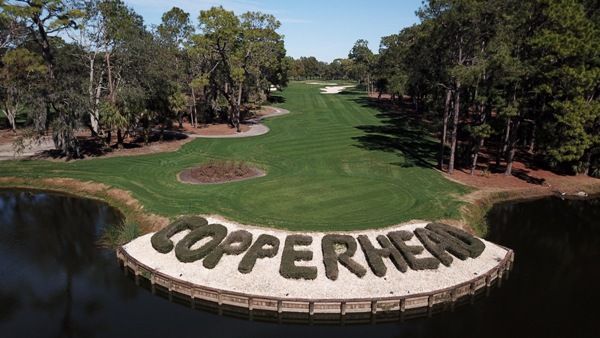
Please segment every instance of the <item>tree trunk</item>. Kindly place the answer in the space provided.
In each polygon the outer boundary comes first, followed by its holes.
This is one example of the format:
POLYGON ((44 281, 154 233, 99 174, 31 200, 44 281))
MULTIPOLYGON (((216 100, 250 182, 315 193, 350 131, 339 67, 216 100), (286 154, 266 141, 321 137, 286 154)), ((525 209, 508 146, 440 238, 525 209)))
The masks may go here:
POLYGON ((587 176, 590 174, 591 161, 592 157, 592 149, 588 149, 586 152, 584 164, 584 172, 583 174, 587 176))
POLYGON ((459 118, 460 106, 460 90, 461 86, 460 81, 457 81, 456 86, 455 98, 454 107, 453 126, 451 134, 451 142, 450 159, 448 167, 448 173, 453 175, 455 165, 455 161, 457 144, 457 138, 459 118))
POLYGON ((535 149, 535 145, 536 135, 537 126, 534 121, 531 134, 531 138, 529 146, 529 153, 533 153, 535 149))
POLYGON ((450 89, 447 89, 444 109, 443 116, 443 125, 441 137, 440 142, 440 151, 439 156, 438 163, 440 170, 443 170, 444 162, 444 156, 446 144, 447 132, 450 103, 452 94, 450 89))
POLYGON ((505 134, 503 138, 502 143, 498 148, 498 150, 496 158, 496 165, 498 166, 500 165, 501 157, 506 156, 510 134, 511 132, 511 119, 510 116, 507 120, 505 130, 505 134))
POLYGON ((481 138, 475 147, 473 155, 473 159, 471 167, 471 171, 470 174, 473 175, 474 175, 477 165, 479 150, 480 152, 481 147, 483 147, 485 140, 482 138, 481 138))
POLYGON ((193 127, 196 128, 197 128, 197 109, 195 91, 193 87, 191 88, 192 104, 192 111, 191 122, 193 127))
POLYGON ((511 134, 509 144, 507 160, 507 165, 505 173, 505 176, 509 176, 512 175, 512 168, 516 151, 516 147, 518 140, 518 131, 520 123, 520 119, 517 119, 517 121, 515 121, 515 125, 511 128, 511 134))
POLYGON ((119 149, 123 149, 123 137, 122 130, 121 128, 117 128, 117 148, 119 149))
POLYGON ((240 82, 239 86, 237 102, 237 106, 235 110, 235 115, 236 113, 235 119, 235 123, 236 129, 238 133, 241 132, 240 125, 240 113, 242 97, 243 88, 243 84, 241 83, 240 82))
POLYGON ((17 109, 15 108, 9 108, 7 104, 7 107, 5 107, 5 114, 9 122, 9 124, 13 133, 16 133, 16 121, 15 123, 17 109))

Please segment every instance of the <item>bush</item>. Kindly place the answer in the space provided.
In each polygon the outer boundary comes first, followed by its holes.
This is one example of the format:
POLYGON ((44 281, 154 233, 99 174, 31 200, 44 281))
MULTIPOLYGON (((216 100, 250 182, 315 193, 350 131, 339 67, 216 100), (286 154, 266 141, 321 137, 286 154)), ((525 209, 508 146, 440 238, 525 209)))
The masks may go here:
POLYGON ((386 276, 387 268, 382 258, 390 258, 397 269, 402 272, 406 272, 408 268, 407 262, 404 259, 400 252, 394 247, 386 236, 382 235, 377 236, 377 240, 382 248, 378 249, 374 247, 369 239, 366 235, 359 235, 358 240, 366 257, 369 266, 375 275, 379 277, 386 276))
POLYGON ((224 254, 231 255, 238 255, 242 253, 247 250, 250 246, 252 241, 252 234, 245 230, 239 230, 233 232, 227 236, 227 238, 212 251, 206 257, 203 261, 203 265, 205 268, 212 269, 216 266, 221 259, 224 254))
POLYGON ((295 261, 310 261, 313 257, 313 252, 308 250, 298 251, 294 250, 294 246, 309 246, 312 242, 312 237, 305 235, 289 235, 286 239, 282 255, 280 267, 280 275, 289 279, 299 279, 314 280, 317 276, 317 268, 313 266, 296 266, 295 261))
POLYGON ((412 246, 405 243, 413 238, 414 234, 407 231, 396 231, 388 233, 388 237, 394 245, 400 252, 403 256, 412 270, 436 270, 439 266, 440 262, 437 258, 433 257, 418 258, 414 256, 423 252, 424 248, 421 246, 412 246))
POLYGON ((464 260, 469 257, 469 251, 463 246, 451 237, 441 235, 426 228, 416 228, 415 233, 426 249, 443 264, 446 266, 450 266, 453 260, 452 256, 445 252, 447 251, 462 260, 464 260))
POLYGON ((100 241, 102 245, 114 248, 127 243, 140 236, 142 233, 137 223, 126 223, 126 224, 111 226, 107 227, 104 232, 100 241))
POLYGON ((250 248, 246 253, 242 259, 238 267, 238 272, 245 274, 252 272, 257 260, 258 259, 275 257, 279 249, 279 239, 274 236, 266 234, 261 234, 250 248))
POLYGON ((469 252, 470 257, 475 258, 480 256, 485 249, 485 244, 481 240, 462 230, 452 226, 440 223, 431 223, 426 226, 426 228, 439 234, 456 240, 458 244, 459 244, 466 248, 469 252))
POLYGON ((324 236, 321 243, 322 244, 323 260, 325 267, 327 277, 331 280, 337 280, 339 274, 338 261, 351 272, 361 278, 366 274, 366 269, 351 258, 355 254, 357 247, 356 241, 352 236, 346 235, 338 235, 330 234, 324 236), (345 251, 338 254, 336 251, 336 245, 341 245, 345 247, 345 251))
POLYGON ((175 253, 178 260, 185 263, 192 262, 202 259, 218 246, 227 235, 227 228, 220 224, 212 224, 200 227, 192 231, 183 238, 175 247, 175 253), (197 249, 191 249, 192 246, 203 239, 208 237, 212 237, 212 239, 197 249))
POLYGON ((151 238, 151 243, 154 249, 159 252, 165 254, 169 252, 173 249, 174 245, 170 238, 181 231, 188 230, 192 231, 198 228, 208 225, 207 220, 201 217, 195 216, 184 217, 177 220, 161 230, 155 233, 151 238))

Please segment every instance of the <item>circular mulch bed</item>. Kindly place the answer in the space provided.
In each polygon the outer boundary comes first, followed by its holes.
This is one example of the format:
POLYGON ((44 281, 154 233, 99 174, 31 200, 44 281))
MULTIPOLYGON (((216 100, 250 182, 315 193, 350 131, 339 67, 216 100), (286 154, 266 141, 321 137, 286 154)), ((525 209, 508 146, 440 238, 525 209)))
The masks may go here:
POLYGON ((199 166, 185 169, 177 175, 180 182, 192 184, 218 184, 238 181, 265 176, 266 172, 247 163, 234 161, 214 161, 199 166))

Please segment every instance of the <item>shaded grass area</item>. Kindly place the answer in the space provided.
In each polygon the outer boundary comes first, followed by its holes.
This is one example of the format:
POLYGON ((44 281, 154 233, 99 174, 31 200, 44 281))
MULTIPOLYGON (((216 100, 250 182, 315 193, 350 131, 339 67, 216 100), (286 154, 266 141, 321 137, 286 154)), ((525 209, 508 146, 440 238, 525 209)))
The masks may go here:
POLYGON ((467 188, 447 180, 429 166, 432 160, 427 133, 407 128, 399 134, 393 134, 402 122, 389 119, 376 109, 360 103, 362 93, 347 93, 343 95, 321 95, 318 86, 292 83, 276 101, 292 114, 265 120, 271 132, 258 137, 235 139, 197 139, 185 145, 177 152, 129 157, 120 157, 62 163, 43 161, 0 162, 0 175, 37 178, 54 177, 67 177, 98 182, 129 191, 143 204, 146 211, 169 217, 184 214, 215 213, 240 222, 297 230, 347 230, 380 227, 416 219, 433 220, 447 218, 458 218, 461 204, 456 197, 467 192, 467 188), (225 185, 193 186, 178 182, 176 176, 182 169, 214 160, 248 161, 266 169, 268 176, 251 180, 229 183, 225 185))

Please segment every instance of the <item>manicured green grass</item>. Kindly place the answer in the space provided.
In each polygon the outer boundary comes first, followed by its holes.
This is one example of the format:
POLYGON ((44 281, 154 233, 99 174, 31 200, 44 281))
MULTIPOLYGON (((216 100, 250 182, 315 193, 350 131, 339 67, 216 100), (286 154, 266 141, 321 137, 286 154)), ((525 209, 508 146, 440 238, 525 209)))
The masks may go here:
POLYGON ((281 107, 291 110, 291 114, 265 120, 271 131, 263 136, 235 139, 197 139, 187 144, 177 152, 131 157, 121 157, 59 163, 43 161, 0 162, 0 175, 28 177, 68 177, 105 183, 115 187, 128 190, 143 203, 145 210, 167 216, 184 214, 215 213, 240 222, 298 230, 338 230, 361 229, 386 226, 414 219, 429 220, 458 217, 460 204, 455 197, 466 192, 466 188, 445 179, 429 166, 434 160, 431 151, 437 144, 421 130, 414 129, 402 120, 382 119, 377 110, 366 105, 361 93, 347 93, 336 95, 323 95, 319 93, 319 86, 293 83, 283 93, 281 107), (218 185, 188 185, 177 182, 176 175, 182 169, 215 159, 240 160, 248 161, 266 169, 267 176, 250 180, 218 185))

